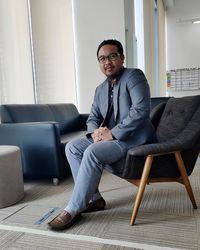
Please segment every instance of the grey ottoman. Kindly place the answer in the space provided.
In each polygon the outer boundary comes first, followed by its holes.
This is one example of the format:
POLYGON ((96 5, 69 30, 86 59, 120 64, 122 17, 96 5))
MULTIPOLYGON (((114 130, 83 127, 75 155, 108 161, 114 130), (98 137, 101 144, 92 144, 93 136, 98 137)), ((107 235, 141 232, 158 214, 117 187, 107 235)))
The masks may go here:
POLYGON ((6 207, 11 205, 17 202, 23 198, 24 194, 23 173, 22 175, 21 158, 20 150, 18 147, 14 146, 0 146, 0 208, 6 207))

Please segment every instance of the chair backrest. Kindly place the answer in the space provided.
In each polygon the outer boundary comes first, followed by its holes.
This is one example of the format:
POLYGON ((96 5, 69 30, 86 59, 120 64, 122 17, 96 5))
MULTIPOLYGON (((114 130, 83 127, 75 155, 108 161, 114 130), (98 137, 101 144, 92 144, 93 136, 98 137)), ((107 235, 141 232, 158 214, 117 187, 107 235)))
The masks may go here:
POLYGON ((161 97, 151 97, 151 110, 152 110, 161 103, 167 103, 168 101, 171 97, 167 97, 163 96, 161 97))
POLYGON ((167 103, 164 110, 156 130, 157 134, 158 141, 161 142, 166 141, 173 138, 183 131, 183 130, 187 125, 193 118, 194 116, 196 120, 198 118, 200 123, 200 117, 195 116, 195 114, 200 107, 200 95, 196 95, 198 96, 190 96, 178 98, 170 98, 167 103))

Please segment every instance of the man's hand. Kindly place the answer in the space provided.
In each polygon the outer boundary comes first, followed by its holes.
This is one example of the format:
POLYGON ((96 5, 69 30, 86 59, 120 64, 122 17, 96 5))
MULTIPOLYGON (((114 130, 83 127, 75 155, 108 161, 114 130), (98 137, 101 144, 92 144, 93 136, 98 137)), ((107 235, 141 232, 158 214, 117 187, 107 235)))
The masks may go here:
POLYGON ((111 135, 111 130, 110 130, 106 127, 101 127, 97 129, 91 134, 92 139, 93 137, 94 142, 105 141, 113 140, 112 133, 111 135))
POLYGON ((91 135, 92 138, 94 142, 98 142, 102 140, 101 135, 101 131, 98 129, 94 130, 94 131, 91 135))
POLYGON ((111 135, 111 130, 110 130, 106 127, 100 127, 99 130, 101 134, 101 140, 105 141, 112 140, 113 140, 112 133, 111 135))

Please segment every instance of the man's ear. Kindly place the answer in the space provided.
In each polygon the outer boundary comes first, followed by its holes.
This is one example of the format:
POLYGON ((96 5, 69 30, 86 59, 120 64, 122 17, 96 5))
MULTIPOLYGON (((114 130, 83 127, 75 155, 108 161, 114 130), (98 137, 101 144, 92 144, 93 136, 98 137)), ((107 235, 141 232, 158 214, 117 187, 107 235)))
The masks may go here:
POLYGON ((120 55, 120 57, 124 64, 125 57, 124 54, 122 55, 120 55))

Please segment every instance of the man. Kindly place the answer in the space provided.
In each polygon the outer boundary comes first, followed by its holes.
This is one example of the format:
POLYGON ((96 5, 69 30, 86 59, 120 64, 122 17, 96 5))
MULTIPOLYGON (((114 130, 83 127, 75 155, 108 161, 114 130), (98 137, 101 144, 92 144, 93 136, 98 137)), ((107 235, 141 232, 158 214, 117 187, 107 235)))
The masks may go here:
POLYGON ((72 173, 75 184, 70 200, 64 211, 52 220, 49 224, 50 229, 61 230, 71 227, 80 217, 81 213, 103 210, 105 206, 105 201, 99 192, 98 187, 103 170, 105 169, 115 174, 123 170, 123 166, 119 168, 118 164, 113 164, 124 158, 129 149, 145 143, 154 141, 155 136, 153 128, 149 118, 150 106, 150 96, 148 83, 142 71, 138 69, 127 69, 123 67, 124 61, 123 47, 119 41, 115 40, 105 40, 99 46, 97 50, 97 58, 102 72, 107 77, 105 81, 96 88, 94 99, 89 117, 87 121, 87 134, 85 138, 75 139, 66 145, 66 155, 71 168, 72 173))

